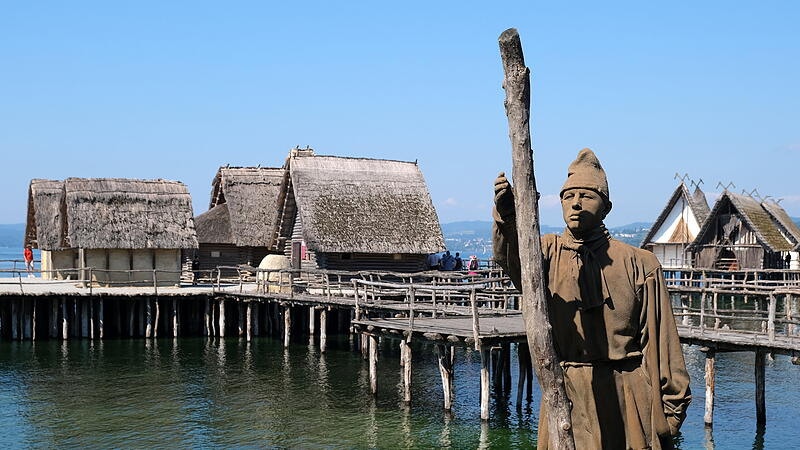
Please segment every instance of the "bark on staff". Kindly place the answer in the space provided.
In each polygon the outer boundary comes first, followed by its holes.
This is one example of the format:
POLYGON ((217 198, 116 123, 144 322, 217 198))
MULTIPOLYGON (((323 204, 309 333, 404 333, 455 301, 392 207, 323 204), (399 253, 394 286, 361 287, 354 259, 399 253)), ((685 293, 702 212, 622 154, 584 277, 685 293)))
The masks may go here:
POLYGON ((563 374, 553 341, 548 309, 543 287, 543 276, 538 208, 529 125, 530 113, 530 88, 529 71, 525 64, 520 40, 517 30, 512 28, 503 32, 498 40, 505 74, 504 87, 506 94, 505 106, 509 124, 509 134, 512 146, 514 192, 522 279, 522 290, 524 298, 522 307, 528 341, 542 391, 542 399, 548 412, 548 427, 551 449, 574 449, 570 412, 564 384, 563 374))

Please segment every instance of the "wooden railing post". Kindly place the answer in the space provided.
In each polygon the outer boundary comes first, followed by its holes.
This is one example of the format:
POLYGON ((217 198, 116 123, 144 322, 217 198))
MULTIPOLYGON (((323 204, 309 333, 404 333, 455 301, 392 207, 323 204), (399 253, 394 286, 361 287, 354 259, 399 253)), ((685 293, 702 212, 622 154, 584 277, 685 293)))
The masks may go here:
POLYGON ((477 294, 475 289, 470 290, 470 299, 472 315, 472 324, 473 332, 474 346, 475 350, 480 350, 480 336, 479 316, 477 306, 477 294))
POLYGON ((352 279, 353 290, 354 294, 355 310, 355 318, 356 320, 360 320, 361 313, 360 309, 359 300, 358 288, 358 284, 356 279, 352 279))
POLYGON ((770 342, 774 342, 775 338, 776 301, 775 295, 771 294, 769 295, 768 318, 768 336, 770 342))
POLYGON ((702 335, 704 333, 705 325, 705 306, 706 298, 705 293, 704 291, 701 295, 700 314, 700 331, 702 335))
POLYGON ((88 273, 88 285, 90 297, 92 295, 93 291, 93 280, 92 282, 93 277, 92 272, 93 274, 93 268, 89 266, 88 273))
POLYGON ((157 269, 154 269, 153 272, 153 279, 154 295, 157 296, 158 296, 158 290, 157 285, 158 287, 157 278, 157 269))
POLYGON ((409 331, 408 342, 410 342, 414 327, 414 321, 415 313, 414 309, 415 305, 415 289, 412 285, 409 289, 409 331))

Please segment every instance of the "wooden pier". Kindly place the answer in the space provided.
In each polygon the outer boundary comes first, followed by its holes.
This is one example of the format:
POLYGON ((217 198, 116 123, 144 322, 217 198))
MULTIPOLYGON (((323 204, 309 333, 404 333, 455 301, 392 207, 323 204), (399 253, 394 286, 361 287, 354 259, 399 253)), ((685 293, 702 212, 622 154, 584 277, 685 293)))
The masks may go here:
MULTIPOLYGON (((478 275, 442 272, 404 273, 307 270, 267 270, 239 267, 235 278, 222 278, 221 273, 232 268, 221 268, 201 285, 161 286, 158 282, 159 271, 153 271, 153 279, 138 286, 109 286, 83 280, 47 280, 21 278, 0 278, 0 338, 35 340, 47 337, 61 339, 153 338, 186 336, 233 337, 249 340, 256 336, 271 336, 289 346, 291 341, 308 336, 325 353, 329 334, 350 334, 369 363, 371 393, 377 393, 378 341, 385 338, 399 342, 405 402, 410 402, 413 377, 412 343, 434 350, 438 359, 446 411, 453 405, 453 348, 468 347, 480 352, 481 419, 489 419, 490 384, 511 391, 511 345, 527 343, 523 321, 518 309, 519 294, 498 270, 481 271, 478 275)), ((706 388, 705 423, 713 424, 716 355, 721 352, 744 351, 754 352, 757 420, 760 425, 767 421, 764 400, 764 361, 775 354, 789 355, 796 364, 800 355, 800 273, 775 271, 741 273, 697 271, 677 274, 667 280, 682 343, 699 346, 706 354, 706 388)), ((518 405, 524 392, 531 396, 533 376, 527 345, 518 345, 518 405)))

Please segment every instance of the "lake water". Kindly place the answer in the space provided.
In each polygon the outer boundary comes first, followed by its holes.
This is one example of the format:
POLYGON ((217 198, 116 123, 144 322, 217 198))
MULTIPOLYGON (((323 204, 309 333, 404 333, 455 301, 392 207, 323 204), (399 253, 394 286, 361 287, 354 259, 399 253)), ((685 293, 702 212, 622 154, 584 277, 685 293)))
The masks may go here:
MULTIPOLYGON (((0 446, 5 447, 193 447, 416 448, 514 448, 534 446, 539 390, 534 391, 534 401, 516 405, 516 366, 514 370, 514 388, 509 395, 493 393, 490 423, 482 427, 479 417, 479 353, 458 349, 455 364, 456 398, 452 416, 443 413, 438 369, 431 347, 414 347, 413 406, 403 408, 397 342, 385 340, 379 363, 379 395, 374 399, 369 395, 368 364, 351 348, 347 337, 335 336, 326 354, 320 354, 317 346, 297 342, 285 351, 279 341, 267 337, 253 340, 192 338, 147 340, 0 342, 0 446)), ((756 431, 754 416, 753 353, 718 354, 716 420, 711 444, 702 425, 704 355, 696 349, 685 347, 695 397, 679 441, 680 448, 693 449, 715 444, 717 448, 793 448, 800 438, 800 369, 783 356, 767 363, 766 374, 768 421, 764 434, 756 431)))

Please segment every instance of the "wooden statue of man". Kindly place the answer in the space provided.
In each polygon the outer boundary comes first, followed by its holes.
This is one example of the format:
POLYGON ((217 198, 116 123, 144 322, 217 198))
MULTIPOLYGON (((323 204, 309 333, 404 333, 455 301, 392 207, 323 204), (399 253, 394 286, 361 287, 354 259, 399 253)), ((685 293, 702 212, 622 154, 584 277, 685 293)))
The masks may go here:
MULTIPOLYGON (((603 223, 612 206, 606 175, 595 154, 590 149, 583 149, 569 167, 567 179, 561 191, 562 209, 566 227, 562 235, 542 235, 543 267, 555 347, 562 361, 567 395, 570 401, 575 447, 579 449, 615 449, 672 448, 671 437, 678 432, 691 399, 687 373, 668 294, 659 262, 653 254, 611 238, 603 223)), ((495 180, 494 241, 494 257, 519 289, 521 281, 513 192, 503 173, 495 180)), ((548 443, 547 427, 539 425, 538 448, 546 448, 548 443)), ((546 411, 542 408, 538 423, 546 423, 546 411)))

